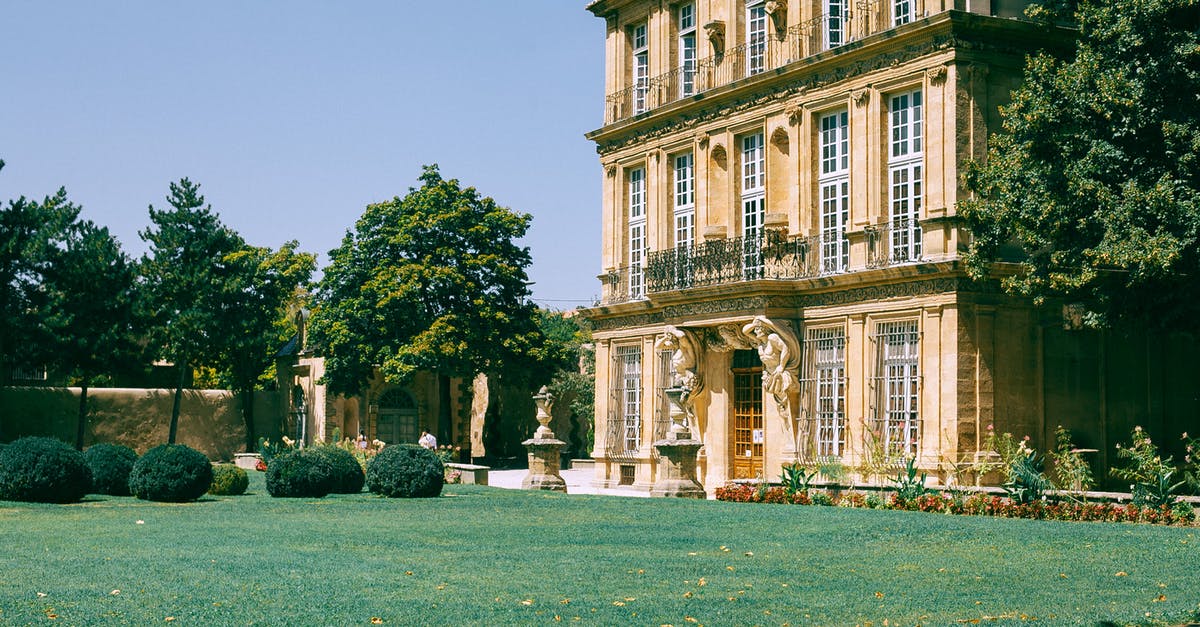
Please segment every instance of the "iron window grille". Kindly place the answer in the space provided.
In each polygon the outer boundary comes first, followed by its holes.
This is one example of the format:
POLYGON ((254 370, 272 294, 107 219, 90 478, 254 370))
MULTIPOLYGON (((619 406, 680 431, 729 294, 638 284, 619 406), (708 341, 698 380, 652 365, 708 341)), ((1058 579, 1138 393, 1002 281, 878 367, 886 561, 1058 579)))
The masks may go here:
POLYGON ((920 398, 921 378, 919 366, 919 330, 917 320, 877 322, 871 340, 876 360, 870 397, 871 411, 870 437, 875 439, 875 446, 883 455, 885 460, 896 463, 919 454, 922 425, 920 414, 920 398))
POLYGON ((641 445, 643 387, 642 389, 641 347, 636 345, 615 347, 613 354, 611 396, 609 416, 608 440, 606 444, 606 454, 611 459, 619 461, 636 459, 637 452, 641 445))

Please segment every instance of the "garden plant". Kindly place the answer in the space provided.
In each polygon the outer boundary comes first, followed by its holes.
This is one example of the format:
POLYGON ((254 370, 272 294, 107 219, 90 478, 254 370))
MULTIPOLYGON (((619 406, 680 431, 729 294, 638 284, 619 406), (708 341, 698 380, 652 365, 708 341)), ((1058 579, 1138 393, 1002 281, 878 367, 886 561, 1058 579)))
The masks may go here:
POLYGON ((373 458, 367 469, 366 482, 370 491, 383 496, 408 498, 421 497, 435 497, 440 495, 444 484, 444 465, 435 452, 416 445, 398 445, 387 447, 373 458))
POLYGON ((213 495, 234 496, 244 494, 248 488, 249 480, 247 473, 241 468, 233 464, 218 464, 213 466, 213 479, 208 492, 213 495))
POLYGON ((173 444, 164 444, 149 450, 136 462, 129 475, 129 487, 132 494, 140 499, 165 502, 184 502, 196 500, 208 492, 213 478, 212 464, 204 454, 185 445, 173 444))
POLYGON ((131 494, 129 486, 129 475, 138 458, 137 453, 132 449, 126 446, 108 443, 99 443, 88 447, 82 454, 92 474, 92 492, 117 496, 127 496, 131 494))
POLYGON ((15 441, 0 451, 0 500, 54 503, 70 503, 79 501, 90 491, 92 478, 90 470, 82 454, 62 441, 43 437, 25 437, 15 441))

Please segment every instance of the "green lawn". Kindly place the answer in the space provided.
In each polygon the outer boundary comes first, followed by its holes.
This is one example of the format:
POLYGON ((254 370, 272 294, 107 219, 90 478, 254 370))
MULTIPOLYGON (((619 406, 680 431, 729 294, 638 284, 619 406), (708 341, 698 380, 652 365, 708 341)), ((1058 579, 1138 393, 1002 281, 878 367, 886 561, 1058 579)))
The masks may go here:
POLYGON ((53 624, 177 624, 366 625, 376 616, 386 624, 482 625, 581 622, 590 624, 827 625, 951 625, 979 619, 983 623, 1091 624, 1104 619, 1117 622, 1184 621, 1200 604, 1200 529, 1118 524, 1046 522, 832 508, 549 494, 449 485, 440 499, 387 501, 367 494, 316 499, 273 499, 265 495, 260 473, 253 473, 250 495, 174 505, 98 496, 70 507, 0 502, 0 625, 53 624))

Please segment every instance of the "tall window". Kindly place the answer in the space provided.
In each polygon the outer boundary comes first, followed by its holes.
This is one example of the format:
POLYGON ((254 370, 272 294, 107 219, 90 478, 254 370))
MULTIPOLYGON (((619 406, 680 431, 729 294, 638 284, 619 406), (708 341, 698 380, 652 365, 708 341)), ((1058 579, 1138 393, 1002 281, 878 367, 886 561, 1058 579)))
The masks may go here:
POLYGON ((763 72, 766 68, 767 28, 767 15, 764 0, 747 0, 747 34, 746 41, 747 75, 753 75, 763 72))
POLYGON ((763 270, 761 247, 765 214, 765 162, 764 137, 762 132, 742 137, 742 169, 741 184, 744 273, 746 279, 760 278, 763 270))
POLYGON ((642 401, 641 352, 640 346, 622 346, 615 349, 614 370, 613 377, 619 402, 620 419, 622 423, 620 445, 623 452, 637 452, 641 442, 642 401))
POLYGON ((892 8, 892 26, 897 26, 911 22, 914 18, 914 0, 891 0, 892 8))
POLYGON ((633 87, 633 106, 635 115, 648 110, 649 74, 649 52, 648 47, 647 24, 643 23, 633 27, 632 31, 633 65, 632 69, 633 87))
POLYGON ((847 42, 846 34, 847 0, 825 0, 825 48, 830 49, 841 45, 847 42))
POLYGON ((893 261, 911 261, 921 258, 921 230, 918 222, 922 206, 923 154, 922 94, 920 90, 892 96, 890 100, 890 125, 891 135, 888 172, 890 213, 891 255, 893 261))
POLYGON ((804 348, 807 364, 805 373, 810 390, 806 396, 812 418, 815 454, 820 457, 840 457, 844 454, 846 430, 845 409, 846 383, 845 372, 845 353, 846 341, 844 328, 820 328, 808 330, 804 348))
POLYGON ((821 159, 818 183, 820 193, 821 221, 821 254, 822 272, 827 273, 845 271, 849 261, 849 244, 846 234, 849 210, 849 163, 848 112, 844 110, 820 117, 820 151, 821 159))
POLYGON ((695 242, 695 218, 694 161, 693 154, 689 152, 674 157, 674 190, 675 246, 682 248, 690 248, 695 242))
POLYGON ((695 92, 695 78, 697 63, 696 26, 695 4, 688 3, 679 6, 677 15, 679 68, 680 72, 680 97, 692 96, 695 92))
POLYGON ((876 389, 873 400, 875 420, 874 431, 886 456, 897 458, 911 457, 917 454, 920 434, 919 405, 919 337, 917 320, 877 323, 874 340, 877 352, 876 389))
POLYGON ((628 171, 629 242, 628 257, 630 297, 639 298, 645 295, 645 263, 647 252, 646 225, 646 201, 645 172, 644 168, 636 168, 628 171))

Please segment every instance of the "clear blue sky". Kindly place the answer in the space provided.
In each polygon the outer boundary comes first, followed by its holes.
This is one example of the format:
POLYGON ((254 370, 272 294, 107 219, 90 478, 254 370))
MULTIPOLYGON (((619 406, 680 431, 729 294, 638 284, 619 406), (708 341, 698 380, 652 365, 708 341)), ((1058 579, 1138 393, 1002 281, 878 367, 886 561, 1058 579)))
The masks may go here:
POLYGON ((601 170, 593 146, 582 134, 600 125, 603 108, 603 21, 584 11, 585 0, 208 1, 187 3, 140 0, 116 2, 8 0, 0 9, 0 158, 8 163, 0 175, 0 199, 45 196, 63 185, 86 217, 111 229, 129 254, 140 256, 146 249, 136 233, 148 225, 147 205, 164 208, 169 183, 186 176, 196 182, 222 220, 253 244, 275 247, 292 238, 319 255, 321 265, 368 203, 407 193, 424 163, 438 163, 444 176, 461 180, 508 207, 534 215, 525 244, 531 248, 534 298, 544 305, 564 310, 587 302, 598 293, 601 170))

